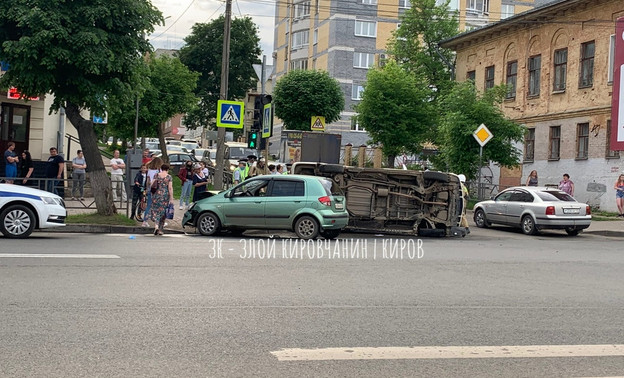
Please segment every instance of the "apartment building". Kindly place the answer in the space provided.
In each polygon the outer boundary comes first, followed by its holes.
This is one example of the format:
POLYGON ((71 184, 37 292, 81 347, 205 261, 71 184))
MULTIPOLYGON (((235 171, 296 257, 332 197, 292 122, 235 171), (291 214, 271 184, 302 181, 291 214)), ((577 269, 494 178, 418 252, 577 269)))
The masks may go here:
POLYGON ((457 52, 456 66, 457 80, 474 80, 477 87, 483 91, 497 84, 505 83, 510 87, 502 107, 506 115, 527 127, 527 132, 523 145, 519 146, 524 153, 521 169, 500 171, 499 180, 501 187, 523 184, 531 170, 537 170, 540 184, 558 184, 563 174, 568 173, 575 184, 575 196, 578 200, 616 212, 613 184, 624 167, 620 152, 609 149, 613 84, 613 65, 616 18, 624 16, 624 3, 620 0, 562 0, 538 7, 530 11, 460 35, 442 43, 442 47, 451 48, 457 52))
MULTIPOLYGON (((411 5, 410 0, 278 0, 276 7, 274 66, 274 82, 291 70, 298 69, 311 69, 324 70, 340 82, 345 96, 345 107, 340 120, 329 125, 327 132, 342 134, 342 144, 365 145, 369 138, 364 129, 353 120, 354 113, 353 106, 359 102, 369 68, 379 64, 383 64, 387 43, 393 33, 400 25, 400 17, 411 5)), ((450 6, 451 10, 460 12, 461 27, 472 28, 530 8, 533 0, 518 1, 500 0, 451 0, 450 6)), ((274 135, 279 135, 281 130, 279 119, 275 124, 274 135)))

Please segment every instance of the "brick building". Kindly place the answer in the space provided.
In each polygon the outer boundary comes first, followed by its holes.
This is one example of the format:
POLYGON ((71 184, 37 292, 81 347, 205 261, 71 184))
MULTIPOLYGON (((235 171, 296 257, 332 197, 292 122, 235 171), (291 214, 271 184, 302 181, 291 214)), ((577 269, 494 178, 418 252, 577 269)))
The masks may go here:
POLYGON ((457 80, 473 79, 478 89, 484 90, 494 85, 506 83, 510 87, 503 108, 505 115, 528 127, 524 144, 518 147, 524 151, 521 169, 495 171, 501 187, 524 184, 527 176, 533 169, 538 171, 540 185, 558 183, 563 173, 569 173, 575 185, 575 197, 579 200, 610 211, 616 211, 613 184, 624 167, 619 151, 609 151, 611 105, 613 86, 613 62, 616 19, 624 15, 624 3, 620 0, 563 0, 547 4, 488 26, 461 34, 440 44, 457 52, 456 66, 457 80))

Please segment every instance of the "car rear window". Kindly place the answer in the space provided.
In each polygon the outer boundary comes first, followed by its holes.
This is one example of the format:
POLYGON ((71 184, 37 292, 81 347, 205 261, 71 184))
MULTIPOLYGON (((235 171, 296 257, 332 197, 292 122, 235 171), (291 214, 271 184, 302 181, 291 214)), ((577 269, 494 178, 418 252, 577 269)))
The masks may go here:
POLYGON ((318 180, 321 182, 323 187, 325 190, 327 195, 331 195, 344 196, 343 192, 340 188, 337 183, 336 184, 333 180, 323 179, 318 180))
POLYGON ((576 202, 576 200, 568 194, 564 192, 558 191, 537 191, 536 193, 541 200, 546 201, 563 201, 576 202))

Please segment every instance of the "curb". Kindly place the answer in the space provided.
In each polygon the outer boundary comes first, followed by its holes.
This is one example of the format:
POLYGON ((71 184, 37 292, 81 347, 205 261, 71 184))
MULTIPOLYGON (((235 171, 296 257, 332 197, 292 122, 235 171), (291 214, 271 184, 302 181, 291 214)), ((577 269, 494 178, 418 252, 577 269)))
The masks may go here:
POLYGON ((597 230, 591 231, 584 230, 583 233, 588 234, 592 234, 610 237, 624 237, 624 231, 601 230, 597 230))
MULTIPOLYGON (((59 227, 39 230, 42 232, 74 233, 112 233, 135 234, 152 234, 154 229, 152 226, 148 227, 125 226, 111 225, 76 224, 70 224, 63 227, 59 227)), ((185 234, 184 230, 166 228, 164 232, 171 234, 185 234)))

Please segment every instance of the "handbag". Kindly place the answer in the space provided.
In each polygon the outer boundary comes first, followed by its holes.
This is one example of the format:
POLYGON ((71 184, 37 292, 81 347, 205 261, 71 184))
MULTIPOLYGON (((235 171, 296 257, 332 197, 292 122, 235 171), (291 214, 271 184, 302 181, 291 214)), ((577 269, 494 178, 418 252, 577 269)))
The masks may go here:
POLYGON ((170 203, 169 203, 166 209, 166 219, 173 219, 174 217, 174 205, 170 203))
POLYGON ((153 183, 151 185, 150 190, 151 194, 155 194, 157 192, 158 188, 158 177, 155 176, 153 183))

